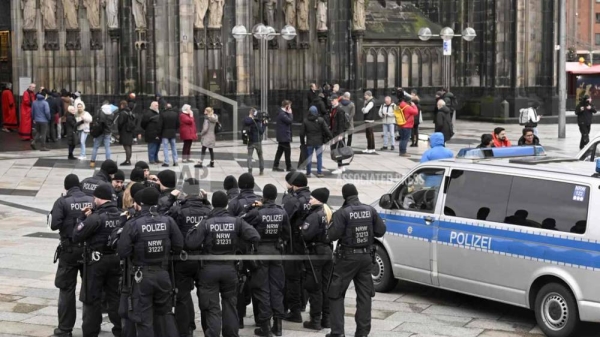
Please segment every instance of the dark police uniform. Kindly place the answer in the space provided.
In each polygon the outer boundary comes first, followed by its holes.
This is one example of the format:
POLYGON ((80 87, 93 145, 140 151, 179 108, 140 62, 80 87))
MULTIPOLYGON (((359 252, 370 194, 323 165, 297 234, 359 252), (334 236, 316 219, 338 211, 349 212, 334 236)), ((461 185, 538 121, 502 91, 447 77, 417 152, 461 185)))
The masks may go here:
MULTIPOLYGON (((296 190, 287 200, 283 206, 290 219, 291 229, 291 253, 297 255, 304 255, 304 248, 301 240, 300 227, 304 224, 304 220, 307 215, 310 208, 310 191, 308 187, 304 187, 296 190)), ((290 311, 290 314, 298 314, 303 306, 303 291, 302 284, 303 270, 304 264, 302 260, 296 261, 288 261, 285 263, 286 281, 286 297, 287 307, 290 311)))
POLYGON ((157 210, 159 214, 166 214, 176 202, 178 197, 175 196, 170 193, 174 190, 176 189, 173 188, 169 188, 161 192, 157 207, 159 209, 157 210))
MULTIPOLYGON (((285 276, 281 259, 261 261, 257 269, 252 272, 250 284, 251 284, 252 296, 257 308, 257 322, 264 331, 268 331, 271 318, 275 318, 273 327, 274 332, 279 336, 281 335, 281 321, 285 316, 283 291, 285 283, 285 276)), ((290 236, 290 225, 288 216, 282 207, 271 201, 265 201, 262 207, 250 210, 243 219, 257 230, 261 238, 260 242, 256 248, 256 253, 260 255, 272 255, 276 256, 284 253, 283 249, 290 236)))
POLYGON ((235 198, 231 199, 228 205, 228 210, 230 214, 237 217, 243 215, 248 207, 252 205, 256 201, 260 198, 255 194, 253 189, 242 189, 238 195, 235 198))
POLYGON ((341 209, 334 213, 332 225, 328 228, 328 236, 331 241, 339 240, 336 250, 337 261, 334 266, 332 279, 328 292, 330 302, 331 336, 344 335, 344 297, 350 282, 353 280, 357 297, 357 308, 355 319, 357 326, 355 336, 367 336, 371 329, 371 299, 375 294, 372 276, 372 249, 374 238, 383 236, 386 231, 386 227, 379 215, 373 207, 361 203, 357 196, 349 196, 341 209))
POLYGON ((120 225, 120 212, 113 203, 108 202, 98 207, 87 219, 83 214, 81 220, 73 232, 73 242, 77 243, 86 242, 88 249, 86 258, 87 264, 84 289, 80 291, 80 298, 83 303, 83 321, 82 328, 84 336, 98 336, 102 319, 101 296, 104 291, 108 305, 108 314, 113 326, 112 333, 118 337, 121 333, 121 319, 118 314, 119 300, 118 288, 120 273, 120 261, 114 248, 109 246, 109 238, 113 230, 120 225))
POLYGON ((239 188, 235 187, 237 188, 231 188, 226 191, 227 196, 230 201, 236 198, 240 193, 240 192, 239 188))
MULTIPOLYGON (((237 296, 238 276, 234 261, 204 260, 200 273, 199 294, 199 305, 206 324, 205 337, 218 337, 222 331, 224 337, 238 336, 237 296), (222 313, 219 304, 219 293, 222 300, 222 313)), ((224 208, 218 208, 213 210, 205 220, 189 232, 185 241, 190 250, 202 250, 203 254, 210 255, 234 255, 239 248, 240 240, 254 243, 259 241, 260 237, 257 231, 240 218, 233 217, 224 208)))
POLYGON ((66 195, 56 200, 51 212, 52 217, 51 224, 51 230, 59 230, 60 240, 60 245, 58 249, 58 267, 55 280, 55 286, 60 289, 58 304, 58 316, 59 324, 55 334, 68 333, 72 331, 76 318, 76 305, 75 290, 77 282, 77 274, 82 272, 82 264, 81 262, 83 250, 81 246, 72 242, 72 234, 77 220, 81 215, 84 208, 92 208, 94 199, 82 192, 79 187, 73 187, 67 191, 66 195))
MULTIPOLYGON (((191 293, 195 284, 197 285, 199 281, 199 261, 193 258, 188 260, 186 257, 195 256, 199 255, 200 251, 191 249, 184 245, 184 249, 186 253, 181 255, 179 259, 174 263, 176 286, 178 290, 175 313, 175 317, 180 335, 185 337, 190 329, 195 331, 195 326, 194 322, 195 314, 191 293)), ((189 197, 177 203, 171 208, 170 213, 177 223, 181 232, 184 236, 197 224, 201 222, 211 212, 212 208, 209 202, 204 198, 200 196, 189 196, 189 197)))
MULTIPOLYGON (((101 170, 93 176, 87 178, 80 182, 81 191, 87 195, 92 197, 95 190, 100 184, 105 183, 111 184, 112 180, 108 174, 101 170)), ((117 195, 113 188, 113 201, 117 202, 117 195)))
MULTIPOLYGON (((126 223, 118 243, 118 253, 121 258, 132 256, 131 260, 136 278, 132 290, 133 310, 129 314, 129 318, 135 323, 138 336, 151 337, 155 336, 154 325, 154 316, 164 316, 171 312, 173 286, 167 268, 167 263, 171 251, 178 255, 181 251, 183 246, 183 237, 173 218, 149 212, 154 206, 142 206, 141 216, 126 223)), ((177 331, 168 331, 168 336, 178 336, 177 331)))
POLYGON ((316 324, 320 323, 321 328, 329 328, 329 300, 326 292, 333 263, 331 259, 332 255, 331 244, 327 235, 327 217, 322 205, 313 205, 302 227, 302 236, 306 245, 307 253, 313 256, 323 258, 321 259, 312 259, 312 266, 314 269, 314 274, 309 262, 305 260, 305 266, 304 287, 308 292, 310 304, 310 311, 311 323, 316 324))

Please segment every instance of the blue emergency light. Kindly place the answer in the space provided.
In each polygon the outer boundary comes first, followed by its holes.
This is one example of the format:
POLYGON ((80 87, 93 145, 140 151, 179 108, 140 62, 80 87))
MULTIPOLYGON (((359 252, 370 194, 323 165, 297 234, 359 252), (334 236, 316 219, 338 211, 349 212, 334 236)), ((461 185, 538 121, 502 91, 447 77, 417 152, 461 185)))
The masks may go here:
POLYGON ((596 159, 596 172, 600 174, 600 158, 598 159, 596 159))
POLYGON ((512 147, 490 148, 466 148, 460 150, 456 157, 458 159, 480 159, 501 158, 524 157, 546 156, 546 152, 542 146, 516 146, 512 147))

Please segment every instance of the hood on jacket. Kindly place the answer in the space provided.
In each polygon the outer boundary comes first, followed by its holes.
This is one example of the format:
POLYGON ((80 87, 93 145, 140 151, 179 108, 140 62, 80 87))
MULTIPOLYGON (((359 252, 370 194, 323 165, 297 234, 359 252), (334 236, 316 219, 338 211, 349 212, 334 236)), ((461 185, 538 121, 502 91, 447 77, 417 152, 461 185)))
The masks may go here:
POLYGON ((347 106, 351 104, 352 102, 351 100, 343 99, 341 100, 340 101, 343 106, 347 106))
POLYGON ((429 139, 431 148, 442 146, 444 146, 445 142, 444 136, 443 133, 439 132, 432 133, 429 139))
POLYGON ((318 119, 318 115, 312 113, 308 115, 307 118, 308 121, 316 121, 318 119))
POLYGON ((40 94, 37 94, 36 99, 42 101, 40 100, 44 100, 45 99, 44 95, 40 94))
POLYGON ((106 104, 101 107, 102 112, 106 115, 111 115, 116 109, 117 111, 117 107, 113 105, 109 104, 106 104))
POLYGON ((310 115, 316 115, 318 114, 318 110, 317 107, 315 107, 314 105, 310 107, 309 110, 310 115))

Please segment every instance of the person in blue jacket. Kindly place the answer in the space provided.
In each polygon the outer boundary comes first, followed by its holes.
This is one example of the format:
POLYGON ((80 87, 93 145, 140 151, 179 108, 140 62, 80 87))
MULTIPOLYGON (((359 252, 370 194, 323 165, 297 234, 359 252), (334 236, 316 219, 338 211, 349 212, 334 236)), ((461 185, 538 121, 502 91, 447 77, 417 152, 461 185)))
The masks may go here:
POLYGON ((35 139, 30 144, 32 149, 36 150, 37 143, 41 143, 40 151, 50 151, 46 147, 46 138, 48 130, 48 126, 50 122, 51 118, 49 103, 45 100, 45 96, 39 93, 36 97, 36 101, 33 102, 31 111, 32 115, 32 119, 35 125, 35 128, 37 132, 35 139))
POLYGON ((423 153, 420 163, 425 163, 429 161, 449 158, 453 158, 454 156, 453 152, 445 147, 445 141, 443 133, 437 132, 431 135, 429 139, 429 144, 431 148, 423 153))

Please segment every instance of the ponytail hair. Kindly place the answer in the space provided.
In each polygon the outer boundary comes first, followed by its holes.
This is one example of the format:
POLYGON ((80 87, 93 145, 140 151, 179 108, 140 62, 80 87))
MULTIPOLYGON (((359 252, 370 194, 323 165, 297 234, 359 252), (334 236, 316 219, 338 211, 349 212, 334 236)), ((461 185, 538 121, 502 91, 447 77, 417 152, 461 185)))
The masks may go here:
POLYGON ((326 215, 327 221, 327 223, 330 223, 332 221, 332 217, 333 213, 329 206, 327 204, 323 204, 323 209, 326 215))

